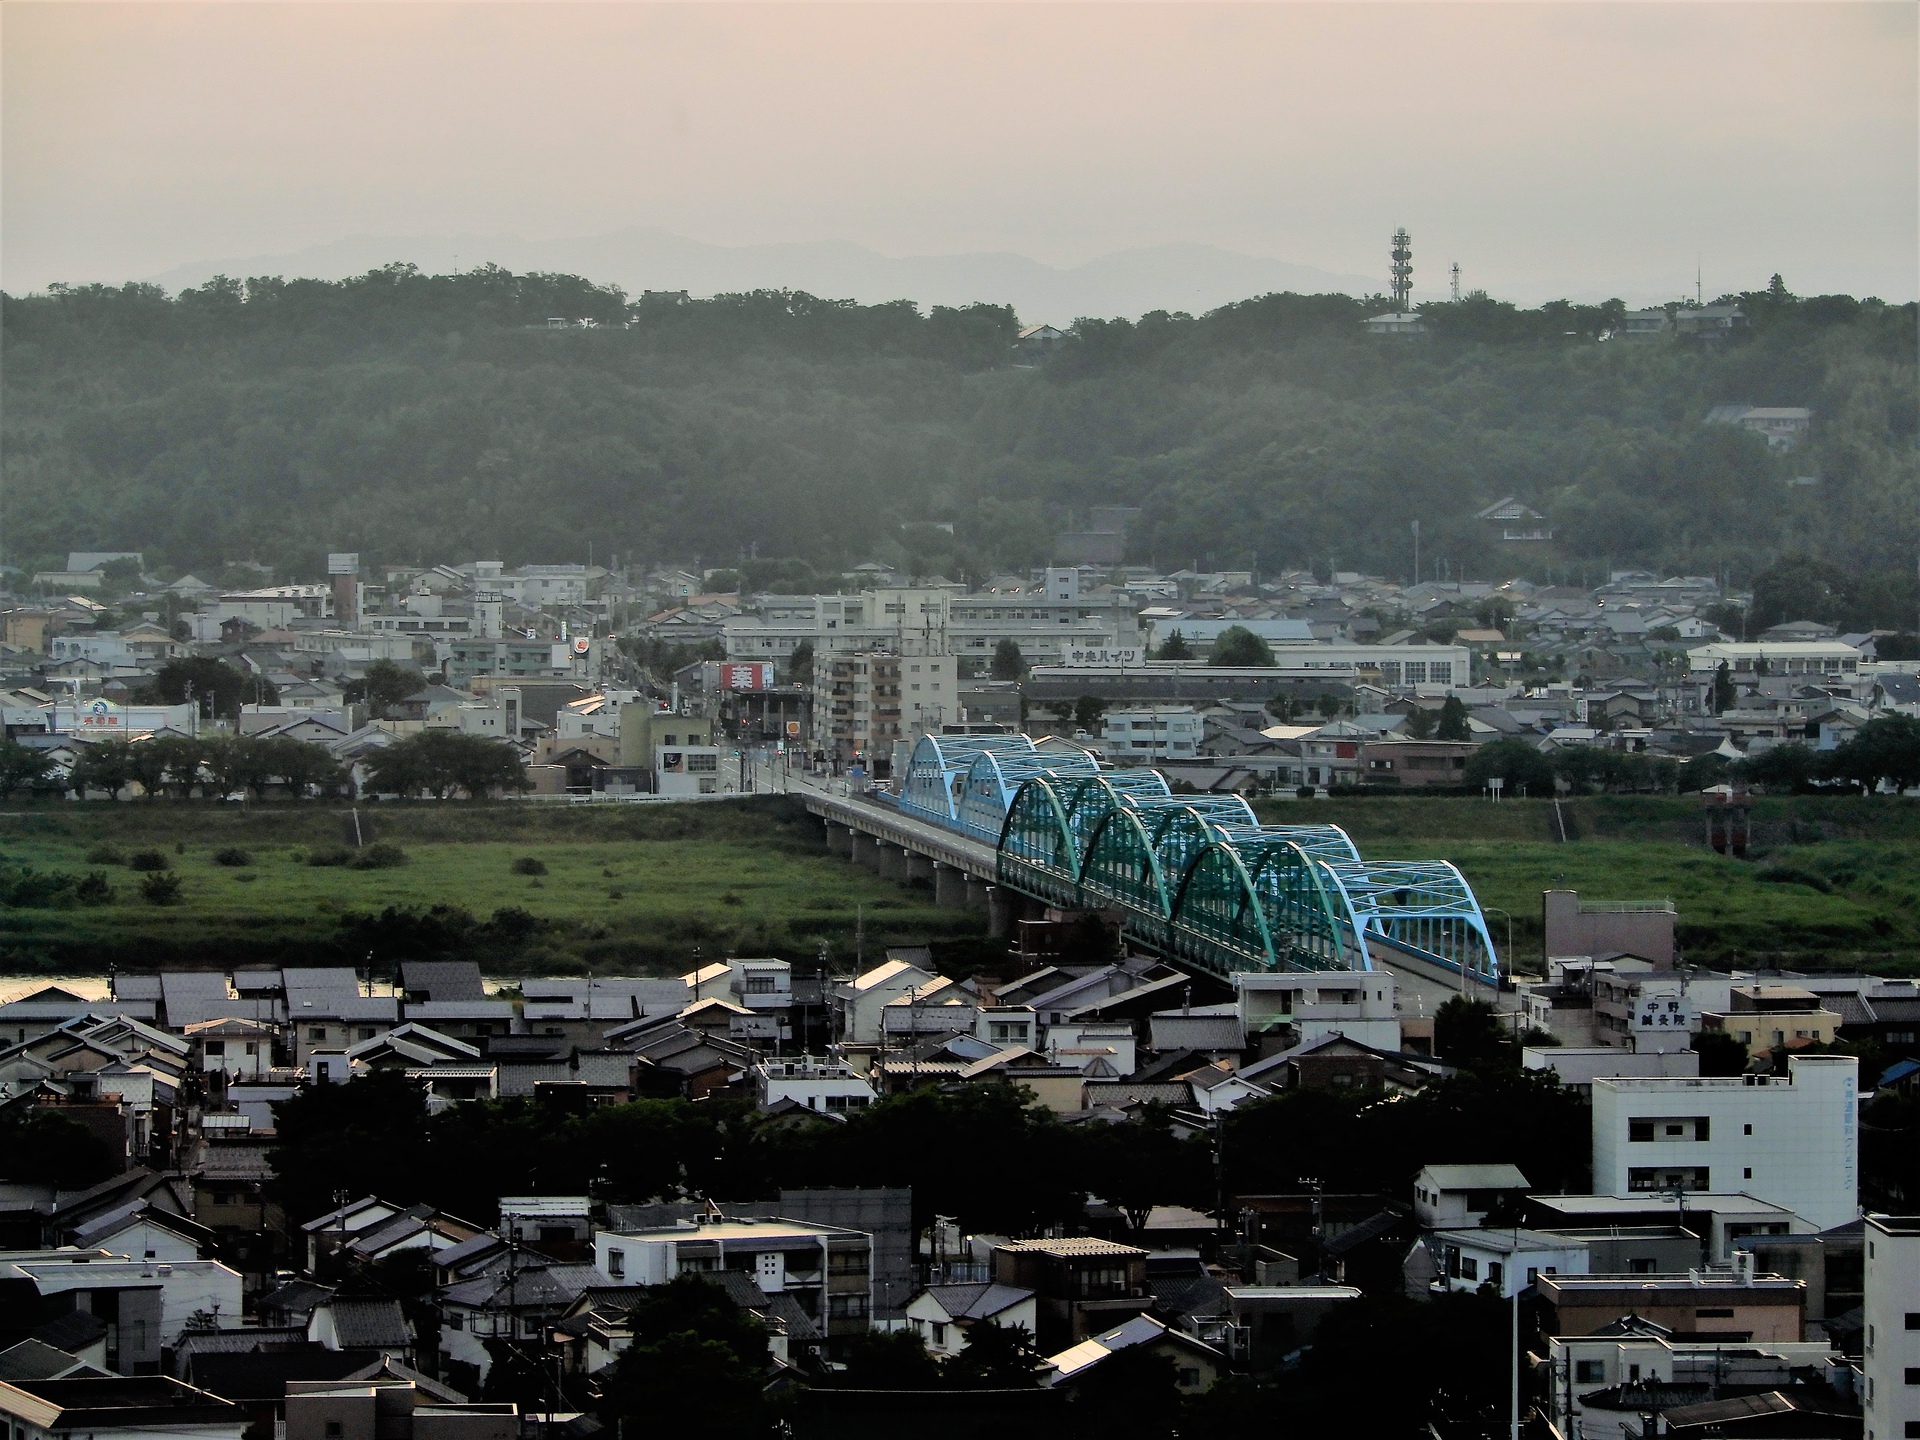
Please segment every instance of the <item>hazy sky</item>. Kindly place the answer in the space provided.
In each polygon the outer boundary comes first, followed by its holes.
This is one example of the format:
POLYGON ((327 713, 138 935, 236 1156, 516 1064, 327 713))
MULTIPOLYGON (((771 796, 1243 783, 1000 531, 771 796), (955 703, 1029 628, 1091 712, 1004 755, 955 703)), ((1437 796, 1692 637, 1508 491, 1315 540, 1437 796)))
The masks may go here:
POLYGON ((1392 226, 1411 228, 1423 290, 1456 258, 1470 284, 1525 302, 1565 293, 1649 298, 1691 291, 1698 256, 1708 292, 1761 285, 1778 269, 1793 289, 1915 298, 1920 204, 1915 6, 1910 3, 1718 4, 658 4, 469 3, 102 4, 7 0, 4 8, 4 210, 0 278, 8 289, 147 276, 188 261, 286 251, 355 234, 512 233, 542 239, 648 224, 719 244, 845 238, 897 255, 1007 249, 1060 265, 1137 245, 1193 240, 1349 273, 1381 273, 1392 226))

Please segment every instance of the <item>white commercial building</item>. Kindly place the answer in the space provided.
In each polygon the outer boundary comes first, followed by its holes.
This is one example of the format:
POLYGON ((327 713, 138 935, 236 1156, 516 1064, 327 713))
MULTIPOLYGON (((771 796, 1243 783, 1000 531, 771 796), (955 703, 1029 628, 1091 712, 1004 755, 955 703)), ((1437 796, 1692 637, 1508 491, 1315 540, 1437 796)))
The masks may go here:
POLYGON ((1864 1318, 1866 1323, 1863 1364, 1865 1440, 1899 1440, 1920 1435, 1920 1217, 1873 1214, 1865 1218, 1864 1318))
POLYGON ((1790 1056, 1790 1075, 1686 1078, 1595 1078, 1592 1083, 1592 1165, 1595 1194, 1620 1196, 1665 1191, 1744 1193, 1786 1207, 1822 1231, 1848 1223, 1858 1217, 1858 1060, 1848 1055, 1790 1056))

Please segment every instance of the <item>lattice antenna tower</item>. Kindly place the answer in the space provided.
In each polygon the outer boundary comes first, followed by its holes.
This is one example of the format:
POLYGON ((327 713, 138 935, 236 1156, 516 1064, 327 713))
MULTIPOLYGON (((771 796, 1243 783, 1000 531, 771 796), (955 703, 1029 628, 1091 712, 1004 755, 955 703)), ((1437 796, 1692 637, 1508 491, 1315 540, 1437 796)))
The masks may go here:
POLYGON ((1391 270, 1394 308, 1397 313, 1403 313, 1409 309, 1412 272, 1410 238, 1406 229, 1402 227, 1397 229, 1393 236, 1391 254, 1392 263, 1391 270))
POLYGON ((1450 264, 1451 300, 1457 304, 1461 298, 1461 267, 1457 261, 1450 264))

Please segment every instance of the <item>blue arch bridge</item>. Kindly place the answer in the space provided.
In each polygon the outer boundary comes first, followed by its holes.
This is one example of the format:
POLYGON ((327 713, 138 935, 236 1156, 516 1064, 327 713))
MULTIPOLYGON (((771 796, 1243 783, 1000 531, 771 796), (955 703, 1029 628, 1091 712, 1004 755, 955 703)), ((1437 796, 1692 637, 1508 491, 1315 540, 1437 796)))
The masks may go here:
POLYGON ((1262 825, 1239 796, 1176 795, 1156 769, 1109 767, 1075 748, 1038 745, 1026 735, 923 736, 897 793, 845 798, 818 787, 793 788, 829 825, 829 844, 860 857, 867 845, 881 873, 932 878, 943 904, 985 899, 998 934, 1021 907, 1101 912, 1116 920, 1129 945, 1198 972, 1223 978, 1235 972, 1391 969, 1453 987, 1501 984, 1500 962, 1474 891, 1451 863, 1367 860, 1342 828, 1328 824, 1262 825))

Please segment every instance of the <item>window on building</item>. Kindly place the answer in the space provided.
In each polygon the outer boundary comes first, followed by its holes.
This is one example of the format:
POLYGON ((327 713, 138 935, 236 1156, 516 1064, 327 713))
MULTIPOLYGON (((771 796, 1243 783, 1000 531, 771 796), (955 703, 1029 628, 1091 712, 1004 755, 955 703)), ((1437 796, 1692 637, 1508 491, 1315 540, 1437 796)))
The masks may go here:
POLYGON ((933 1344, 937 1347, 942 1347, 946 1346, 947 1323, 937 1322, 932 1325, 933 1344))
POLYGON ((1460 1260, 1460 1275, 1462 1279, 1477 1280, 1479 1273, 1478 1259, 1464 1256, 1460 1260))
POLYGON ((1605 1378, 1604 1362, 1599 1360, 1578 1360, 1575 1366, 1576 1383, 1587 1384, 1602 1384, 1605 1378))
POLYGON ((1638 1274, 1648 1274, 1655 1273, 1655 1259, 1650 1257, 1637 1257, 1629 1259, 1629 1273, 1638 1274))
POLYGON ((309 1028, 307 1035, 308 1040, 312 1042, 320 1042, 326 1039, 326 1028, 317 1026, 309 1028))
POLYGON ((1920 1312, 1906 1312, 1904 1318, 1904 1326, 1907 1331, 1920 1331, 1920 1312))
POLYGON ((225 1042, 217 1040, 204 1041, 205 1054, 210 1057, 225 1057, 225 1042))
POLYGON ((686 769, 690 772, 717 772, 718 766, 718 756, 713 754, 689 754, 686 758, 686 769))
POLYGON ((1729 1307, 1705 1307, 1696 1309, 1695 1313, 1696 1319, 1732 1319, 1735 1311, 1729 1307))
POLYGON ((1497 1291, 1504 1290, 1504 1267, 1502 1262, 1490 1262, 1488 1268, 1488 1281, 1497 1291))
POLYGON ((619 1279, 625 1277, 625 1252, 621 1249, 609 1249, 607 1253, 608 1267, 608 1273, 611 1278, 619 1279))
POLYGON ((747 977, 746 986, 746 994, 771 994, 776 993, 776 980, 773 975, 765 974, 752 974, 747 977))
POLYGON ((1177 1370, 1177 1383, 1180 1388, 1190 1390, 1198 1388, 1200 1384, 1200 1373, 1197 1367, 1183 1367, 1177 1370))
POLYGON ((336 1440, 344 1435, 343 1422, 336 1420, 329 1420, 324 1423, 325 1434, 328 1440, 336 1440))

